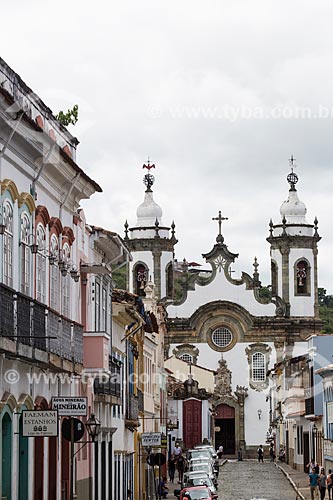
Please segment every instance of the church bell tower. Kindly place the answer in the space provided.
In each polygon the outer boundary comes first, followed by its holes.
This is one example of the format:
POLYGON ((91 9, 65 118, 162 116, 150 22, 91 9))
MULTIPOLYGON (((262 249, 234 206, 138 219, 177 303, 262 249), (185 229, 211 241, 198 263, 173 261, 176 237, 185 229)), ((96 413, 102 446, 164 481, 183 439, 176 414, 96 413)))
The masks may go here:
POLYGON ((313 224, 309 224, 306 220, 306 214, 307 210, 305 204, 299 200, 296 188, 298 177, 294 172, 294 157, 290 158, 291 171, 286 178, 290 186, 288 199, 282 203, 280 210, 281 222, 275 225, 270 220, 270 235, 267 239, 271 246, 270 250, 271 258, 271 279, 272 293, 283 298, 286 303, 290 316, 313 316, 318 317, 319 311, 318 298, 317 243, 321 239, 318 233, 318 221, 316 217, 313 224))
POLYGON ((152 187, 155 181, 154 177, 150 171, 156 166, 149 161, 142 167, 148 171, 144 176, 143 181, 146 187, 144 201, 139 206, 137 210, 137 221, 135 226, 129 227, 127 220, 125 223, 125 241, 131 252, 134 260, 130 262, 128 279, 129 291, 145 297, 145 287, 149 281, 153 281, 155 288, 156 299, 167 298, 172 298, 173 292, 173 271, 174 247, 177 242, 175 235, 175 225, 173 222, 170 227, 164 226, 162 219, 162 208, 154 201, 152 187))

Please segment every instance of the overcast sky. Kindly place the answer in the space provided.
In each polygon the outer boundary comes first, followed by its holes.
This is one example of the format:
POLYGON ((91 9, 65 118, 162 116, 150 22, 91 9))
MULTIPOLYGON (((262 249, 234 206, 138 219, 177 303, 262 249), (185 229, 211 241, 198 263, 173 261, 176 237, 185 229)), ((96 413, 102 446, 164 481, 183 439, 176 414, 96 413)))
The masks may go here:
POLYGON ((210 251, 217 235, 217 224, 211 220, 219 210, 230 219, 223 225, 223 234, 230 251, 240 254, 235 270, 253 273, 253 256, 258 258, 263 284, 269 283, 269 245, 266 241, 269 218, 278 223, 280 205, 288 196, 286 177, 289 172, 288 159, 292 153, 297 159, 298 195, 308 208, 308 223, 317 215, 322 240, 319 244, 319 284, 333 294, 332 233, 333 203, 332 199, 333 49, 333 3, 329 0, 276 2, 272 0, 198 0, 82 1, 15 0, 1 9, 1 56, 45 102, 55 112, 79 104, 79 123, 69 129, 80 141, 77 160, 81 167, 102 186, 104 191, 83 204, 89 222, 115 231, 122 235, 125 218, 133 226, 136 221, 136 208, 142 202, 144 193, 142 165, 149 156, 156 165, 154 199, 163 208, 163 224, 176 223, 176 258, 202 262, 200 255, 210 251))

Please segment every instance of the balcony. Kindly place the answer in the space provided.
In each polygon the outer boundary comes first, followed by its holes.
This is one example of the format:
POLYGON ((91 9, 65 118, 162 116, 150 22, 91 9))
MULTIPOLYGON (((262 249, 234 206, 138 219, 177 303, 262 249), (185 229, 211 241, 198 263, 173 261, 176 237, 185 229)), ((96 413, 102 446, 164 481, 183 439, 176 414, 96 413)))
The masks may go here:
POLYGON ((126 407, 126 411, 125 426, 130 430, 133 432, 138 428, 140 424, 138 419, 139 419, 138 401, 138 397, 133 394, 128 394, 127 396, 126 407))
MULTIPOLYGON (((15 353, 28 358, 38 358, 37 350, 56 355, 63 359, 80 364, 83 362, 83 327, 50 310, 44 305, 9 288, 0 283, 0 337, 1 345, 0 349, 5 350, 7 345, 5 341, 8 339, 15 343, 15 353)), ((42 357, 41 361, 47 361, 42 357)))

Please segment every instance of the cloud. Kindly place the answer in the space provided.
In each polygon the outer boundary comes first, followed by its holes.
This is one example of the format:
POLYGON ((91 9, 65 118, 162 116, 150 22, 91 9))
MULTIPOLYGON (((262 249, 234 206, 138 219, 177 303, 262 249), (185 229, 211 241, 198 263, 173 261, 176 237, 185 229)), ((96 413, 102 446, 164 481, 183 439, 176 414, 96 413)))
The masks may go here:
POLYGON ((299 0, 286 4, 263 0, 227 2, 223 0, 168 2, 99 1, 94 7, 86 1, 52 2, 34 0, 28 4, 22 1, 7 5, 2 24, 2 56, 55 112, 79 103, 79 124, 71 130, 80 140, 78 160, 83 169, 102 185, 104 193, 84 203, 88 220, 122 233, 125 219, 132 225, 136 220, 136 209, 143 199, 142 165, 149 154, 157 166, 154 197, 164 210, 164 222, 169 224, 174 218, 179 242, 176 248, 176 257, 196 260, 214 245, 217 228, 211 219, 220 208, 229 218, 222 229, 231 252, 239 252, 239 268, 251 274, 254 255, 258 257, 263 283, 269 282, 269 246, 266 241, 269 218, 279 221, 279 207, 288 194, 288 159, 293 153, 298 161, 299 197, 307 205, 309 223, 317 214, 322 240, 319 244, 319 284, 333 293, 333 271, 330 265, 332 242, 331 214, 333 210, 331 193, 333 180, 331 140, 333 101, 331 56, 333 41, 331 26, 333 5, 324 0, 318 0, 316 8, 299 0), (13 26, 16 40, 13 44, 13 26))

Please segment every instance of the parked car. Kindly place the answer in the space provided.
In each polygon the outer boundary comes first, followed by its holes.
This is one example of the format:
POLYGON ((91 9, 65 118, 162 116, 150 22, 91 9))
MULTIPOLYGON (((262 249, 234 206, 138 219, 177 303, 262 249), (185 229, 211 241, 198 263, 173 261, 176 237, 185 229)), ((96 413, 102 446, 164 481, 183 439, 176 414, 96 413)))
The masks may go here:
POLYGON ((216 500, 218 499, 218 495, 217 494, 213 494, 212 492, 208 487, 204 486, 198 486, 196 487, 184 488, 181 490, 174 490, 174 495, 180 500, 184 500, 188 499, 193 500, 204 500, 208 499, 212 500, 216 500))
POLYGON ((197 464, 191 465, 190 463, 188 473, 192 472, 203 473, 208 475, 211 479, 213 483, 217 486, 217 476, 215 472, 214 471, 212 464, 208 463, 200 463, 202 464, 197 464))
POLYGON ((201 474, 197 475, 190 475, 185 483, 183 483, 183 487, 205 486, 209 487, 211 489, 212 493, 217 494, 217 488, 214 484, 211 478, 206 474, 199 473, 201 474))

